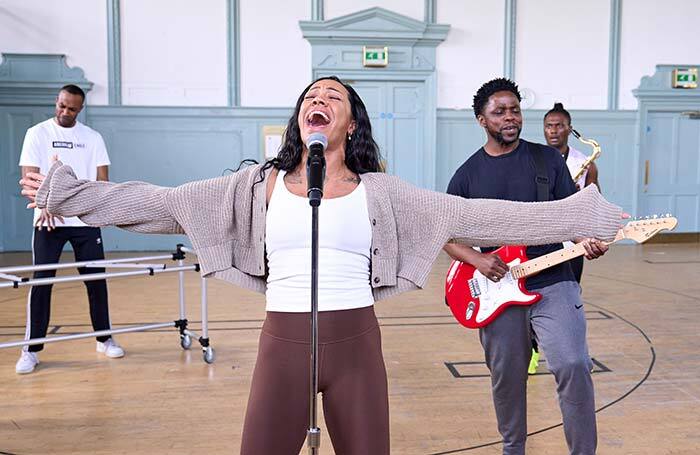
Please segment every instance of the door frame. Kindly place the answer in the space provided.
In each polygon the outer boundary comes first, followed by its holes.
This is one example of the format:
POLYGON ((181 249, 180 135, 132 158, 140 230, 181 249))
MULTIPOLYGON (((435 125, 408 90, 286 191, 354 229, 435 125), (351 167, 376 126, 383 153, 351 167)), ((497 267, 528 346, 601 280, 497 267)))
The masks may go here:
POLYGON ((312 49, 311 79, 333 75, 345 80, 388 82, 418 82, 424 84, 425 94, 423 126, 424 130, 423 158, 421 164, 424 170, 420 185, 425 188, 434 190, 436 186, 437 110, 437 90, 436 47, 446 39, 450 26, 420 21, 379 7, 375 7, 325 21, 299 21, 303 37, 310 42, 312 49), (379 46, 388 48, 388 63, 383 67, 364 67, 362 61, 363 46, 379 46))
POLYGON ((637 171, 637 178, 633 180, 635 197, 633 208, 634 213, 640 215, 639 211, 643 197, 644 167, 642 158, 649 148, 646 138, 646 131, 650 112, 659 112, 678 113, 691 110, 700 110, 700 88, 694 89, 674 89, 671 85, 674 70, 678 68, 700 67, 700 64, 691 65, 671 64, 658 64, 653 76, 644 76, 641 80, 639 87, 632 92, 638 100, 638 105, 636 131, 637 140, 635 145, 634 167, 637 171))

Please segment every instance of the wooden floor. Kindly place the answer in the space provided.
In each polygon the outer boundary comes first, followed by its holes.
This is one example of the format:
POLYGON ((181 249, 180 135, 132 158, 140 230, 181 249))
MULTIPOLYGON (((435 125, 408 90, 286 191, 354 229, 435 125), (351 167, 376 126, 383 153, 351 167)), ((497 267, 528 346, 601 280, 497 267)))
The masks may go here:
MULTIPOLYGON (((236 454, 239 450, 241 428, 264 308, 263 297, 214 280, 209 287, 211 340, 218 356, 213 366, 203 363, 200 350, 182 351, 175 329, 118 336, 128 355, 115 361, 96 354, 93 339, 48 344, 41 356, 41 364, 35 373, 21 377, 13 372, 19 349, 0 349, 0 454, 236 454)), ((600 455, 700 454, 700 247, 696 244, 616 246, 604 259, 585 264, 584 286, 590 349, 597 365, 595 373, 600 455)), ((488 374, 476 333, 456 325, 443 302, 442 285, 448 258, 442 256, 435 266, 427 289, 379 303, 376 307, 380 320, 389 379, 392 454, 498 454, 501 450, 491 400, 488 374)), ((176 275, 114 280, 109 283, 113 326, 166 321, 178 318, 176 275)), ((541 364, 540 373, 529 380, 529 427, 528 454, 567 454, 552 377, 541 364)), ((64 334, 89 330, 86 295, 82 283, 54 285, 51 333, 64 334)), ((1 289, 0 294, 0 343, 23 338, 27 289, 1 289)), ((198 278, 190 271, 187 282, 188 317, 199 322, 198 278)), ((27 254, 0 254, 0 265, 28 264, 27 254)), ((323 423, 321 454, 333 454, 323 423)))

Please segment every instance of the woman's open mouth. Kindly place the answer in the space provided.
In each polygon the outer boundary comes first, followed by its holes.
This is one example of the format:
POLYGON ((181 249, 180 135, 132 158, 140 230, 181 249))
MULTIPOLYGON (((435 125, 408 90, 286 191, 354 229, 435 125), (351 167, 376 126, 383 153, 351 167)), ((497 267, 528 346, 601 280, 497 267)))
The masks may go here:
POLYGON ((309 113, 306 117, 306 124, 311 127, 324 127, 330 124, 330 119, 323 111, 314 110, 309 113))

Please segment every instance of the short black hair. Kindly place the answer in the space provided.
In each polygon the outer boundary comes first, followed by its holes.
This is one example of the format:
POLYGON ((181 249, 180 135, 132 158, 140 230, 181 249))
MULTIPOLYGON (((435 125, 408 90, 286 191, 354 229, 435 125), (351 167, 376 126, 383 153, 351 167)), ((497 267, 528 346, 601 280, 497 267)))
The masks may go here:
POLYGON ((546 119, 550 114, 557 113, 564 115, 570 126, 571 124, 571 116, 569 112, 565 109, 564 108, 563 104, 559 102, 558 102, 554 104, 553 108, 548 111, 545 115, 544 118, 546 119))
POLYGON ((86 97, 85 93, 81 88, 76 85, 72 84, 68 84, 68 85, 63 86, 59 92, 60 94, 60 91, 65 91, 71 94, 81 96, 84 104, 85 100, 85 96, 86 97))
POLYGON ((512 81, 506 78, 496 78, 485 83, 479 88, 473 98, 473 107, 475 117, 483 113, 483 108, 488 102, 489 97, 495 93, 501 91, 508 91, 514 94, 519 101, 521 101, 521 96, 517 85, 512 81))

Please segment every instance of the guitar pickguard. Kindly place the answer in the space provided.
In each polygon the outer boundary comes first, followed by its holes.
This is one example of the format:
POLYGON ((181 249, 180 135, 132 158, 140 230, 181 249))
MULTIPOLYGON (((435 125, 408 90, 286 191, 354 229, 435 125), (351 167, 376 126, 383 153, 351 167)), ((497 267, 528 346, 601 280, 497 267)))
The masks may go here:
MULTIPOLYGON (((497 311, 503 305, 510 302, 530 302, 534 300, 533 296, 525 295, 520 289, 517 281, 509 271, 499 282, 494 282, 485 277, 481 272, 475 269, 473 280, 477 281, 480 291, 479 300, 480 304, 475 319, 477 323, 481 323, 487 319, 497 311)), ((507 264, 510 268, 521 263, 520 258, 517 258, 507 264)))

